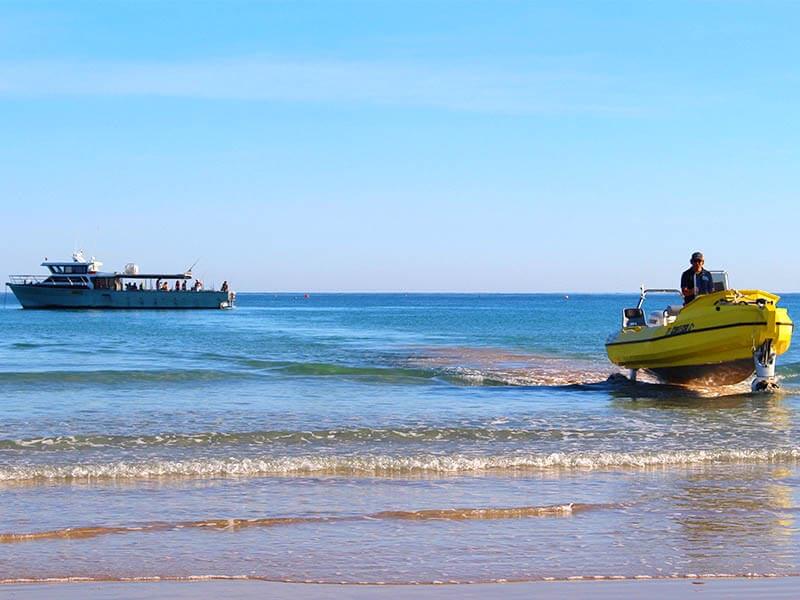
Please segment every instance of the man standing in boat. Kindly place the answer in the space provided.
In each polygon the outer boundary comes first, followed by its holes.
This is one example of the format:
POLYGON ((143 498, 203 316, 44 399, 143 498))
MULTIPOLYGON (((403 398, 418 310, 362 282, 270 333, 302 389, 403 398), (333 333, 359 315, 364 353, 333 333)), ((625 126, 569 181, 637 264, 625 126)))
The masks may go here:
POLYGON ((681 288, 684 299, 684 305, 689 304, 697 295, 712 293, 714 288, 712 276, 710 272, 704 269, 704 255, 700 252, 694 252, 691 257, 690 262, 692 266, 681 274, 681 288))

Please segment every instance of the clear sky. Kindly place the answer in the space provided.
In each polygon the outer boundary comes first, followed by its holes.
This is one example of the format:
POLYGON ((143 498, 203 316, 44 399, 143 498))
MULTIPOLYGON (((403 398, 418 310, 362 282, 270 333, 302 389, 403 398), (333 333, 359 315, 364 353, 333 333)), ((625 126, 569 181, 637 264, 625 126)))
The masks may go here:
POLYGON ((421 1, 301 2, 24 2, 0 1, 0 274, 38 272, 42 258, 66 257, 81 247, 114 270, 133 260, 146 270, 180 270, 200 258, 196 272, 217 283, 226 277, 237 290, 357 291, 635 291, 639 284, 676 286, 692 250, 704 250, 709 268, 728 268, 734 286, 800 291, 800 2, 763 0, 586 2, 421 1))

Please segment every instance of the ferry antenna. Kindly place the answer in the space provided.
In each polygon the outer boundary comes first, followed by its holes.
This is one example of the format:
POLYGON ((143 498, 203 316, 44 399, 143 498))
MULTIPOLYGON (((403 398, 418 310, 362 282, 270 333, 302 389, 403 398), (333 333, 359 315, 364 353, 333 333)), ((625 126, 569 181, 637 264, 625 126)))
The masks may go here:
POLYGON ((186 273, 192 273, 192 271, 194 267, 199 262, 200 258, 198 258, 186 271, 186 273))

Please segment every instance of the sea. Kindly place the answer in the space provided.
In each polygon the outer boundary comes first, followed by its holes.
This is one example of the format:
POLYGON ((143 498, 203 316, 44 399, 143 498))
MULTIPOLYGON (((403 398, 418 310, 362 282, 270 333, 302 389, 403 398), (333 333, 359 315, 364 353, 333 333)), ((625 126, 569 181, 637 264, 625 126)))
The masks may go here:
MULTIPOLYGON (((634 295, 534 294, 239 294, 235 309, 211 311, 29 311, 7 295, 0 310, 0 582, 246 578, 286 582, 418 584, 580 579, 784 576, 800 574, 800 347, 779 357, 780 393, 751 394, 747 383, 717 390, 669 387, 643 377, 636 385, 609 376, 619 371, 605 357, 604 340, 620 323, 622 308, 636 304, 634 295)), ((786 294, 781 303, 800 316, 800 295, 786 294)))

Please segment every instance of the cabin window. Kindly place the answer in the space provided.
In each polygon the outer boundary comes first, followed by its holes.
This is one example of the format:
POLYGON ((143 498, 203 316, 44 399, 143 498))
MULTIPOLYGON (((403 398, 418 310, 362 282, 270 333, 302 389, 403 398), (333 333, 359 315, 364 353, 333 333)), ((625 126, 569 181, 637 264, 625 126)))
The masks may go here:
POLYGON ((109 289, 113 287, 113 278, 108 278, 96 277, 94 280, 94 287, 98 289, 109 289))
POLYGON ((70 265, 64 267, 64 272, 68 274, 81 274, 87 272, 87 267, 82 265, 70 265))

